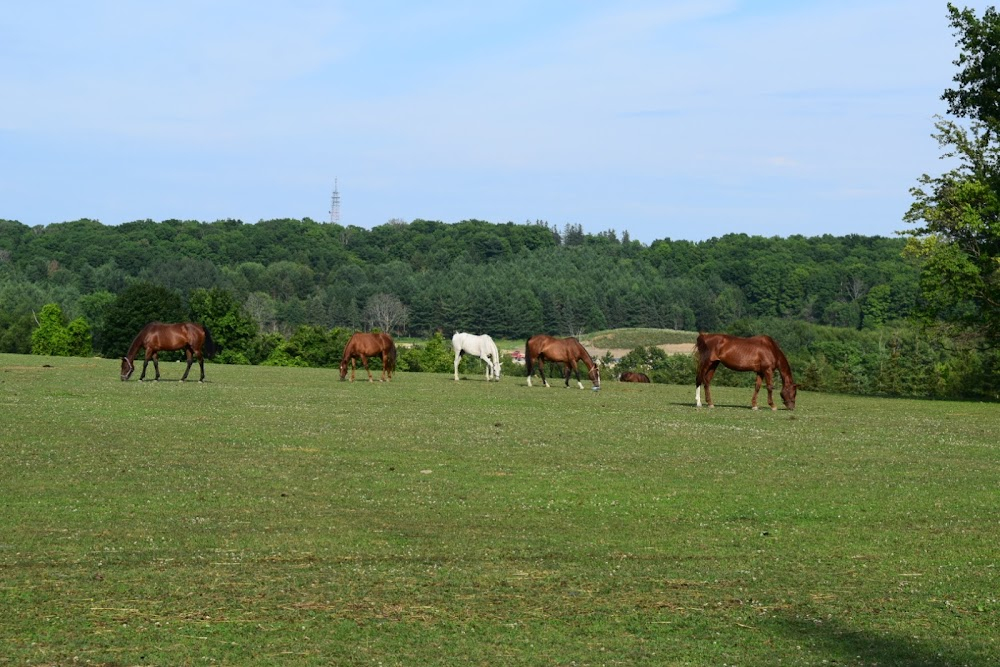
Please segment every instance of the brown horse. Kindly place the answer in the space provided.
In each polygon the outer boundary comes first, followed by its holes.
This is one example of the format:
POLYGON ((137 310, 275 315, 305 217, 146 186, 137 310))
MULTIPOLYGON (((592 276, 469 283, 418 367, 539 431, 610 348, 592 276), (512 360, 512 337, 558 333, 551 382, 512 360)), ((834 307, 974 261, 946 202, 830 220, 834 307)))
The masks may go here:
POLYGON ((706 402, 709 407, 714 407, 710 394, 709 384, 720 362, 734 371, 751 371, 757 374, 756 384, 751 403, 752 409, 757 410, 757 398, 762 382, 766 382, 768 394, 768 403, 772 410, 776 410, 772 396, 774 371, 779 370, 783 385, 780 394, 785 405, 790 410, 794 410, 797 390, 788 361, 778 345, 771 337, 765 335, 744 338, 723 334, 712 334, 700 333, 696 342, 699 359, 696 383, 696 406, 701 408, 700 387, 704 384, 706 402))
POLYGON ((624 372, 619 376, 619 381, 623 382, 646 383, 651 383, 650 379, 646 374, 637 372, 624 372))
POLYGON ((135 371, 134 360, 140 348, 145 348, 145 358, 139 381, 144 380, 149 360, 153 360, 156 381, 160 379, 160 373, 158 367, 158 352, 184 350, 186 354, 187 366, 181 380, 185 381, 196 356, 201 370, 200 383, 205 380, 204 357, 212 358, 218 350, 207 328, 200 324, 191 322, 167 324, 159 322, 151 322, 144 327, 133 340, 126 355, 122 359, 120 376, 122 381, 127 381, 135 371))
POLYGON ((360 358, 371 383, 373 378, 368 366, 368 358, 380 355, 382 360, 382 374, 379 381, 386 381, 387 374, 390 381, 395 368, 396 358, 396 346, 390 335, 383 333, 368 333, 356 332, 352 336, 345 347, 340 367, 340 378, 342 382, 346 378, 348 361, 351 365, 351 382, 355 381, 355 360, 360 358))
POLYGON ((528 387, 530 387, 534 367, 536 363, 545 388, 549 386, 544 374, 544 361, 565 363, 565 386, 569 387, 570 374, 575 372, 579 388, 583 388, 580 377, 577 361, 583 360, 588 369, 588 376, 592 383, 595 391, 600 389, 600 376, 598 367, 582 344, 575 338, 570 337, 562 339, 547 335, 542 334, 531 337, 526 343, 525 354, 528 387))

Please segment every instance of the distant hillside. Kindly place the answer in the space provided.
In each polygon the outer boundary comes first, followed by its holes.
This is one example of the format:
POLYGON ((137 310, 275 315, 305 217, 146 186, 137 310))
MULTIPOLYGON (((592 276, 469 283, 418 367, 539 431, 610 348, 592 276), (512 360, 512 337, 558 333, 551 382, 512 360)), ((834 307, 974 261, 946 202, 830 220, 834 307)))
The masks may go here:
POLYGON ((580 341, 594 354, 602 355, 610 350, 613 356, 618 357, 638 347, 656 346, 671 354, 686 354, 691 352, 698 333, 668 329, 646 328, 622 328, 597 332, 584 336, 580 341))

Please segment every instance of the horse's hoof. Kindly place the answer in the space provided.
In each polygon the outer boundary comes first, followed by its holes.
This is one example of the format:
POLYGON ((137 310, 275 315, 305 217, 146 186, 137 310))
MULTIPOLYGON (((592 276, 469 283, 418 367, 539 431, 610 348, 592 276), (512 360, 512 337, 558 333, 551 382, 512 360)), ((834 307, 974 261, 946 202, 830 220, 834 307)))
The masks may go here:
POLYGON ((754 411, 758 411, 759 410, 758 406, 752 406, 752 410, 754 411))

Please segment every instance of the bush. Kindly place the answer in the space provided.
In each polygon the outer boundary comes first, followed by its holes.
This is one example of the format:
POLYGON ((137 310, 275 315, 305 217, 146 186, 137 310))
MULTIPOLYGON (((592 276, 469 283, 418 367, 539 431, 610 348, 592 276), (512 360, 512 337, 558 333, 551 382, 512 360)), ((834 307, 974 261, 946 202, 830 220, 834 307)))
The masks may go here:
POLYGON ((42 307, 38 320, 39 325, 31 334, 31 354, 58 356, 70 356, 70 336, 65 323, 62 311, 58 304, 50 303, 42 307))

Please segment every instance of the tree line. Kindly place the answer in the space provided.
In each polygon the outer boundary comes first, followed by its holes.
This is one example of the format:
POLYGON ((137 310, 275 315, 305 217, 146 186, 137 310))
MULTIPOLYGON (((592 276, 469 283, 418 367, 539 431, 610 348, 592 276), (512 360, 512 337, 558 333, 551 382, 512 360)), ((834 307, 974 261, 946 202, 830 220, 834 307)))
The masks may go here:
POLYGON ((301 325, 362 329, 377 326, 407 335, 426 336, 435 331, 482 330, 499 337, 520 338, 542 331, 567 334, 628 326, 715 330, 747 317, 789 317, 841 327, 870 328, 909 317, 919 295, 918 271, 901 256, 905 241, 878 237, 846 236, 767 238, 736 234, 701 242, 658 240, 648 246, 619 238, 613 231, 592 235, 568 229, 561 232, 543 223, 503 224, 469 221, 452 224, 420 220, 388 223, 368 230, 303 220, 243 222, 142 221, 110 227, 88 219, 31 228, 14 221, 0 221, 0 350, 25 351, 25 330, 44 303, 59 303, 68 318, 85 317, 94 331, 96 348, 106 354, 114 337, 103 325, 109 305, 132 285, 154 285, 174 293, 185 307, 197 289, 225 291, 262 332, 290 335, 301 325))

